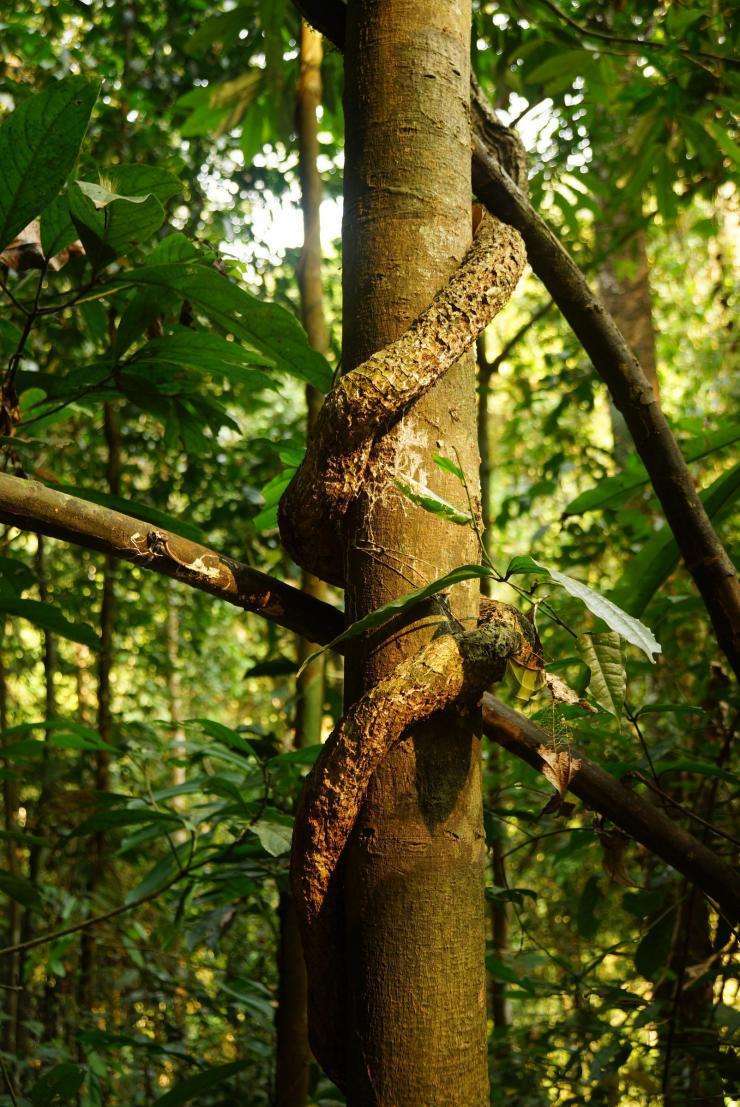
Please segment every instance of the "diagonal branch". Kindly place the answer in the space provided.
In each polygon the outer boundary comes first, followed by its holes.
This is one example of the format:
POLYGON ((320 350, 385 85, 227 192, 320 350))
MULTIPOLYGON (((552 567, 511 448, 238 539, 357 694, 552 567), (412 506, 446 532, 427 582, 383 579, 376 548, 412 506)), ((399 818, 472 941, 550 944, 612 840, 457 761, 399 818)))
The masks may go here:
MULTIPOLYGON (((566 787, 587 804, 670 865, 717 903, 733 925, 740 916, 740 882, 734 868, 658 808, 595 764, 578 755, 578 764, 566 787)), ((482 698, 483 729, 486 735, 538 771, 546 765, 543 755, 551 745, 551 737, 528 719, 487 693, 482 698)))
POLYGON ((0 522, 108 554, 170 577, 300 634, 311 642, 326 644, 344 630, 344 617, 341 611, 284 582, 170 532, 152 528, 150 524, 90 502, 49 488, 38 482, 0 473, 0 522))
POLYGON ((643 370, 609 313, 592 293, 584 276, 557 238, 478 136, 474 136, 473 182, 476 193, 487 208, 519 231, 526 244, 529 262, 550 293, 587 353, 601 379, 606 383, 614 403, 624 417, 686 564, 707 607, 720 645, 737 673, 739 668, 737 635, 740 624, 740 588, 731 562, 710 521, 696 489, 685 460, 643 370))

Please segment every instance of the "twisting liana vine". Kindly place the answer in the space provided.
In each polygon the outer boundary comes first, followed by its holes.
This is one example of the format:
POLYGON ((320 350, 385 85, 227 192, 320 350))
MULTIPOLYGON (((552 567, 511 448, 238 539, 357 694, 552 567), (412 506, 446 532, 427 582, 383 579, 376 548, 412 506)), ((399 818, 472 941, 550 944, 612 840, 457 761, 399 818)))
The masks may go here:
MULTIPOLYGON (((339 1087, 345 1086, 346 1065, 339 1026, 345 1017, 343 983, 340 967, 341 929, 338 894, 339 863, 374 770, 410 727, 454 705, 459 710, 472 710, 484 689, 503 676, 508 658, 522 657, 528 664, 539 651, 534 626, 509 605, 486 600, 476 629, 467 631, 449 624, 419 654, 402 662, 393 673, 369 690, 350 708, 327 741, 306 781, 296 817, 291 858, 291 878, 307 964, 309 995, 309 1035, 316 1058, 339 1087)), ((280 501, 279 520, 282 543, 300 566, 331 584, 344 585, 344 523, 351 505, 360 495, 377 499, 395 492, 395 451, 383 449, 383 438, 474 344, 475 339, 510 299, 527 261, 522 240, 517 231, 486 214, 478 218, 473 242, 457 270, 429 306, 399 339, 377 352, 338 381, 324 401, 304 459, 280 501)))

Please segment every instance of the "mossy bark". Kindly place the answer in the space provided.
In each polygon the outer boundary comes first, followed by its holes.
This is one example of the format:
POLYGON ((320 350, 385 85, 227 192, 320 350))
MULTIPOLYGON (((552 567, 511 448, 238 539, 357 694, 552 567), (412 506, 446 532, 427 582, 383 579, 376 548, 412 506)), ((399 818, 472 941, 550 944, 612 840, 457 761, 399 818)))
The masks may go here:
MULTIPOLYGON (((485 849, 482 827, 479 746, 469 720, 453 712, 411 730, 372 777, 345 863, 345 930, 348 983, 348 1102, 353 1105, 476 1107, 487 1102, 483 873, 485 849)), ((465 0, 440 5, 424 0, 351 0, 348 9, 345 98, 346 142, 344 241, 344 361, 348 370, 403 333, 455 270, 470 241, 469 38, 471 5, 465 0)), ((348 611, 353 619, 476 555, 473 534, 421 511, 387 489, 378 497, 365 492, 352 508, 346 554, 348 611)), ((459 500, 460 484, 432 464, 437 452, 462 462, 474 500, 478 500, 474 362, 469 354, 383 439, 379 449, 400 467, 448 499, 459 500)), ((348 665, 349 703, 430 641, 440 617, 433 611, 415 619, 348 665)), ((456 616, 471 626, 478 613, 478 597, 472 584, 456 588, 450 600, 456 616)))

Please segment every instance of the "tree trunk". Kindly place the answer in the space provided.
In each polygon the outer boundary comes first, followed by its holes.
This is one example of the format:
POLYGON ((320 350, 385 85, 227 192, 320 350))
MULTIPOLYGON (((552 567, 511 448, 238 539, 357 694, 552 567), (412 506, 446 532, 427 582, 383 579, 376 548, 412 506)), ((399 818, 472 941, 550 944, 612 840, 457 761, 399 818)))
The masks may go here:
MULTIPOLYGON (((468 720, 451 713, 415 729, 389 756, 372 779, 345 860, 345 924, 348 994, 346 1046, 348 1101, 351 1105, 477 1107, 488 1102, 485 1007, 483 874, 485 847, 482 825, 479 745, 468 720)), ((351 0, 348 9, 345 67, 344 362, 348 370, 403 332, 456 268, 470 240, 469 0, 452 0, 442 6, 427 0, 351 0)), ((371 477, 351 514, 347 547, 347 610, 352 620, 476 555, 474 536, 416 508, 389 487, 373 487, 371 477)), ((465 499, 459 483, 432 463, 435 452, 460 460, 476 501, 478 477, 474 358, 468 354, 376 447, 403 474, 419 479, 450 501, 465 499)), ((431 639, 441 617, 433 607, 422 619, 417 612, 374 649, 359 652, 346 667, 349 703, 431 639)), ((451 593, 452 611, 469 625, 478 615, 477 587, 461 586, 451 593)))
MULTIPOLYGON (((481 459, 480 470, 483 542, 487 550, 492 549, 493 541, 492 512, 492 451, 489 404, 492 377, 496 374, 485 355, 482 339, 478 341, 478 445, 481 459)), ((489 1007, 496 1035, 493 1052, 500 1059, 507 1055, 506 1035, 510 1022, 505 982, 490 977, 489 982, 489 1007)), ((490 930, 493 953, 500 960, 508 948, 508 915, 506 903, 493 901, 490 906, 490 930)), ((504 855, 506 851, 506 825, 499 820, 490 850, 493 885, 503 888, 506 883, 504 855)), ((499 747, 491 746, 488 758, 488 771, 491 781, 489 808, 498 806, 502 762, 499 747)), ((480 584, 485 595, 492 595, 493 579, 487 576, 480 584)))
MULTIPOLYGON (((324 310, 321 265, 320 214, 322 183, 317 164, 319 150, 317 110, 322 98, 321 67, 323 50, 321 35, 302 20, 300 38, 300 73, 297 91, 296 115, 304 238, 298 273, 302 318, 311 346, 325 354, 329 346, 324 310)), ((287 887, 281 891, 279 907, 278 1004, 276 1015, 276 1107, 304 1107, 308 1102, 311 1053, 308 1041, 306 973, 293 899, 287 887)), ((323 655, 304 667, 297 681, 294 744, 297 749, 320 741, 323 717, 325 659, 323 655)), ((310 383, 306 388, 307 436, 311 435, 321 401, 321 394, 310 383)), ((304 570, 301 580, 302 590, 321 600, 327 599, 326 585, 304 570)), ((301 667, 317 646, 301 637, 298 641, 297 660, 301 667)))
MULTIPOLYGON (((57 715, 56 678, 58 657, 56 636, 47 630, 42 635, 44 683, 44 719, 51 720, 57 715)), ((28 1039, 28 1021, 32 1012, 31 992, 25 987, 26 978, 27 953, 20 952, 19 981, 22 989, 18 999, 16 1042, 16 1051, 20 1059, 27 1055, 28 1039)), ((38 797, 29 829, 33 833, 43 832, 46 806, 49 795, 49 768, 50 750, 48 742, 51 733, 47 732, 43 749, 38 797)), ((36 565, 39 599, 43 603, 49 602, 50 598, 45 542, 43 536, 37 535, 36 565)), ((45 852, 42 846, 33 843, 29 849, 28 878, 33 885, 37 886, 45 864, 45 852)), ((33 938, 34 922, 33 912, 25 910, 20 935, 21 943, 33 938)), ((45 1014, 44 1023, 47 1027, 53 1019, 54 993, 48 985, 45 995, 45 1014)))
MULTIPOLYGON (((640 227, 612 251, 602 267, 599 276, 599 290, 602 301, 640 363, 657 396, 659 392, 650 282, 649 260, 647 254, 645 229, 640 227)), ((632 438, 623 416, 610 399, 610 412, 615 456, 622 465, 633 448, 632 438)), ((618 213, 612 219, 613 230, 617 234, 628 226, 629 214, 618 213)))
MULTIPOLYGON (((102 740, 110 746, 112 737, 111 678, 113 663, 113 638, 115 618, 115 581, 116 559, 107 555, 104 566, 100 619, 100 645, 98 659, 98 682, 97 729, 102 740)), ((79 1004, 82 1017, 91 1011, 96 995, 96 965, 94 936, 91 928, 82 931, 79 988, 79 1004)), ((106 475, 109 493, 116 496, 120 494, 121 462, 120 430, 113 405, 107 402, 104 406, 104 431, 107 449, 106 475)), ((91 904, 103 879, 105 868, 105 840, 103 831, 95 833, 92 843, 92 855, 87 890, 91 904)), ((107 750, 98 750, 95 756, 95 789, 97 793, 109 792, 109 776, 110 758, 107 750)))
MULTIPOLYGON (((16 1052, 16 1033, 19 999, 18 982, 20 961, 17 953, 5 958, 3 977, 3 1005, 6 1018, 2 1026, 2 1050, 12 1055, 16 1052)), ((20 850, 14 836, 19 829, 18 818, 18 789, 16 780, 9 774, 3 778, 3 826, 7 836, 5 844, 5 865, 10 876, 20 876, 20 850)), ((6 621, 3 617, 0 621, 0 731, 5 732, 8 727, 8 697, 7 674, 5 664, 5 645, 6 621)), ((14 899, 8 898, 5 922, 3 930, 6 945, 14 945, 19 941, 21 921, 20 904, 14 899)))

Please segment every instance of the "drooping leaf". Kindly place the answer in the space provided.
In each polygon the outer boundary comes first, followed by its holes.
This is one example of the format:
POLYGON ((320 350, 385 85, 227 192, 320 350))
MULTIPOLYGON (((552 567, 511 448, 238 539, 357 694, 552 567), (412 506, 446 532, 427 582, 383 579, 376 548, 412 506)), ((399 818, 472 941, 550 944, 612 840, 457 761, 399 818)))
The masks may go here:
POLYGON ((96 651, 99 644, 98 636, 92 627, 87 624, 69 621, 60 610, 52 604, 40 601, 0 596, 0 612, 25 619, 41 629, 52 632, 60 636, 87 646, 96 651))
POLYGON ((89 256, 99 265, 115 258, 126 251, 130 246, 147 240, 161 225, 164 219, 164 211, 161 203, 154 195, 136 196, 120 196, 93 182, 78 181, 69 183, 68 193, 71 215, 89 256))
MULTIPOLYGON (((628 459, 622 472, 602 481, 596 486, 583 492, 567 505, 563 513, 566 517, 606 507, 649 482, 648 474, 636 454, 632 454, 628 459)), ((684 444, 682 451, 687 462, 699 460, 731 445, 740 439, 740 424, 724 425, 711 434, 701 435, 684 444)))
POLYGON ((0 595, 15 596, 19 597, 26 590, 34 584, 35 580, 34 574, 26 564, 18 559, 0 555, 0 595))
POLYGON ((428 512, 444 518, 457 525, 472 525, 473 519, 470 512, 458 509, 430 489, 420 483, 395 478, 394 483, 404 496, 428 512))
POLYGON ((299 322, 290 312, 278 304, 258 299, 210 266, 192 263, 181 265, 155 265, 129 270, 119 281, 145 287, 166 288, 187 300, 206 314, 211 321, 264 355, 279 370, 309 382, 325 393, 331 387, 332 371, 326 359, 311 347, 299 322))
POLYGON ((274 389, 276 384, 269 376, 255 367, 272 365, 270 359, 256 351, 248 349, 240 343, 229 341, 218 335, 200 331, 194 331, 183 328, 167 336, 151 340, 136 353, 131 361, 126 364, 126 370, 146 374, 148 369, 164 367, 186 367, 205 375, 224 378, 238 386, 245 386, 253 390, 274 389))
POLYGON ((662 914, 647 931, 641 940, 635 952, 635 967, 640 974, 649 980, 655 980, 667 964, 670 953, 675 919, 675 910, 670 910, 662 914))
MULTIPOLYGON (((680 560, 680 555, 676 541, 670 528, 664 524, 631 561, 610 594, 610 598, 635 618, 641 616, 651 599, 674 571, 680 560)), ((740 462, 712 483, 700 496, 710 518, 719 517, 731 508, 740 493, 740 462)))
POLYGON ((22 875, 10 873, 5 870, 0 870, 0 891, 10 898, 30 909, 38 908, 41 904, 39 893, 34 883, 22 875))
POLYGON ((79 76, 69 76, 26 98, 0 126, 0 250, 8 245, 19 232, 48 206, 63 186, 75 163, 99 89, 98 83, 79 76))
POLYGON ((40 234, 42 251, 46 259, 51 259, 69 246, 77 237, 77 232, 70 215, 68 198, 65 193, 55 197, 42 213, 40 219, 40 234))
POLYGON ((264 849, 272 856, 280 856, 290 850, 292 839, 292 825, 283 824, 265 819, 260 819, 248 827, 257 836, 264 849))
POLYGON ((212 1067, 178 1083, 169 1091, 154 1101, 153 1107, 179 1107, 179 1105, 191 1102, 202 1094, 222 1084, 232 1076, 243 1070, 251 1062, 243 1060, 212 1067))
POLYGON ((626 676, 619 634, 615 632, 603 632, 601 633, 585 633, 578 638, 579 652, 590 671, 589 691, 599 705, 619 719, 623 708, 626 691, 626 676))
POLYGON ((654 660, 653 654, 661 653, 662 648, 648 627, 624 611, 610 600, 596 592, 581 582, 565 574, 535 562, 542 569, 546 569, 551 579, 561 586, 572 596, 582 601, 589 610, 630 643, 643 651, 650 661, 654 660))
POLYGON ((63 1062, 56 1065, 40 1077, 31 1090, 30 1099, 34 1107, 49 1107, 49 1105, 62 1104, 68 1105, 76 1102, 76 1095, 86 1078, 86 1070, 83 1066, 69 1062, 63 1062))
POLYGON ((248 668, 244 673, 244 679, 260 677, 268 677, 283 676, 295 674, 297 667, 295 660, 289 657, 275 657, 258 662, 248 668))
POLYGON ((601 888, 601 882, 599 876, 591 875, 586 882, 578 902, 576 913, 576 922, 579 933, 584 938, 590 940, 595 936, 599 922, 597 914, 597 910, 604 897, 601 888))

